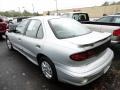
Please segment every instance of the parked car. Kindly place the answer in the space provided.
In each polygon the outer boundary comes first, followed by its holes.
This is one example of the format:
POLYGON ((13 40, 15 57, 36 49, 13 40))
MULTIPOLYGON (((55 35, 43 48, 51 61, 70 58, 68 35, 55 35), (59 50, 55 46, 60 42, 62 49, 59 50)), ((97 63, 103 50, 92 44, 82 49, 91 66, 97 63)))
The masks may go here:
POLYGON ((8 28, 8 24, 6 18, 2 16, 0 16, 0 38, 2 38, 2 35, 5 35, 5 31, 6 32, 8 28))
POLYGON ((113 56, 114 56, 112 50, 108 47, 110 42, 110 38, 111 34, 107 33, 103 33, 91 31, 90 30, 86 28, 77 21, 73 19, 68 18, 64 18, 52 16, 44 16, 42 17, 35 17, 27 19, 23 21, 17 26, 15 30, 10 31, 6 33, 7 37, 6 42, 9 50, 15 49, 21 53, 25 56, 32 62, 37 65, 39 65, 42 72, 45 78, 49 80, 57 80, 79 86, 88 84, 102 75, 107 72, 110 67, 113 56))
POLYGON ((83 24, 84 25, 88 27, 90 29, 94 31, 103 32, 108 32, 112 34, 111 46, 115 49, 119 51, 120 51, 120 15, 108 15, 110 16, 105 16, 95 21, 89 22, 82 22, 83 24))
POLYGON ((120 12, 116 13, 113 15, 120 15, 120 12))
POLYGON ((31 18, 27 16, 25 17, 16 17, 12 19, 14 20, 9 20, 9 30, 14 30, 19 23, 21 23, 24 19, 31 18))
POLYGON ((84 13, 76 12, 68 12, 63 14, 60 16, 65 17, 72 18, 80 22, 87 21, 89 21, 89 17, 88 13, 84 13))

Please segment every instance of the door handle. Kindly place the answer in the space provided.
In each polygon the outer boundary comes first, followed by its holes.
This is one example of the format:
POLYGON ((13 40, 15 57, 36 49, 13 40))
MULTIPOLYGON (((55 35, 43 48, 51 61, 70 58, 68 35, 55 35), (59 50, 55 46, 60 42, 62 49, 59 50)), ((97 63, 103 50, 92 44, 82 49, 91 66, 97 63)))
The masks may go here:
POLYGON ((18 38, 18 40, 21 40, 21 38, 18 38))
POLYGON ((40 45, 36 45, 37 48, 41 48, 41 46, 40 45))

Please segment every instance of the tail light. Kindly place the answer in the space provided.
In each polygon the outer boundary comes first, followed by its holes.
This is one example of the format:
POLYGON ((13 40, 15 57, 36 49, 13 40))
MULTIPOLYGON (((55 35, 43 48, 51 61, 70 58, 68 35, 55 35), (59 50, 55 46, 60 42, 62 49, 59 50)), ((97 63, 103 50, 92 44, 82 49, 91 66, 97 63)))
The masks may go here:
POLYGON ((80 53, 76 53, 71 55, 70 58, 75 61, 82 61, 91 57, 95 55, 95 52, 92 50, 91 50, 84 52, 80 53))
POLYGON ((7 24, 3 23, 2 25, 1 23, 2 30, 6 30, 7 28, 7 24))
POLYGON ((120 29, 118 29, 116 30, 113 31, 113 36, 120 36, 120 29))
POLYGON ((6 28, 7 29, 9 29, 9 25, 7 23, 6 28))

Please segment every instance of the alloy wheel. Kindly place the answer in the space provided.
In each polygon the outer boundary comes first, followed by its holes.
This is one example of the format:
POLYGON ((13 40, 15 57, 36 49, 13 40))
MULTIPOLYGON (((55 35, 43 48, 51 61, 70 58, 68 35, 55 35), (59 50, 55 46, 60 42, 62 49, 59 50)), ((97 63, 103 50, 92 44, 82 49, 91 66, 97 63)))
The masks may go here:
POLYGON ((51 67, 48 62, 44 61, 41 63, 41 68, 44 75, 47 79, 51 79, 53 75, 53 72, 51 67))
POLYGON ((8 49, 12 49, 12 45, 9 39, 8 38, 6 42, 7 42, 8 49))

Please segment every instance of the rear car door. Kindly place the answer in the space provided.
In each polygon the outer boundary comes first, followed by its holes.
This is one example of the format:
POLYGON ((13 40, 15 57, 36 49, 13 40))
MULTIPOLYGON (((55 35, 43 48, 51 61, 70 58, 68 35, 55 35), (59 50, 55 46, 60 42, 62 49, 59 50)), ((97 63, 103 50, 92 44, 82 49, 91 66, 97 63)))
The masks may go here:
POLYGON ((22 45, 21 47, 22 43, 22 37, 24 37, 24 34, 26 29, 29 22, 29 20, 25 20, 19 24, 16 28, 16 32, 10 32, 9 37, 10 41, 11 41, 15 48, 21 51, 22 51, 22 45))
POLYGON ((22 40, 22 47, 25 55, 27 55, 30 60, 34 63, 36 64, 36 55, 41 52, 42 52, 42 48, 44 43, 43 34, 43 29, 42 24, 40 20, 31 20, 29 24, 27 29, 26 30, 25 35, 22 40))
POLYGON ((86 26, 91 30, 93 31, 102 32, 111 32, 110 29, 111 31, 111 27, 107 25, 104 24, 108 23, 112 23, 111 22, 113 18, 110 16, 105 16, 107 17, 103 17, 99 19, 94 22, 96 24, 83 24, 86 26))
POLYGON ((119 29, 120 27, 120 26, 115 26, 115 24, 120 24, 120 17, 117 17, 111 16, 111 20, 108 22, 106 23, 109 23, 110 24, 110 23, 114 25, 104 25, 101 27, 101 32, 106 32, 113 33, 113 31, 119 29))
POLYGON ((102 24, 100 25, 98 25, 100 29, 100 32, 110 32, 111 34, 112 30, 112 26, 106 25, 103 24, 106 23, 112 23, 113 17, 111 16, 107 16, 105 17, 104 17, 96 21, 97 22, 102 24))

